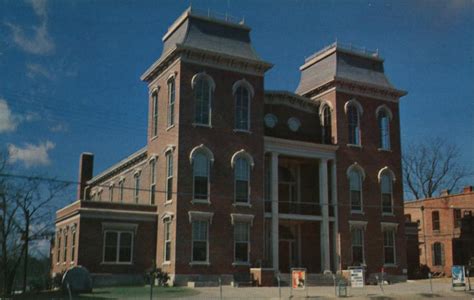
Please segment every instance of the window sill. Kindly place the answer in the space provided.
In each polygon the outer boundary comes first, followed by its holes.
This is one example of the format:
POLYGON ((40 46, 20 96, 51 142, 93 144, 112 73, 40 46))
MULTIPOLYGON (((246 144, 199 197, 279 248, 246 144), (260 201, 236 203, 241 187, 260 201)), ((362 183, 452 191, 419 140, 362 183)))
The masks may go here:
POLYGON ((166 261, 162 263, 162 266, 167 266, 171 265, 171 262, 170 261, 166 261))
POLYGON ((169 201, 165 201, 164 206, 167 206, 173 203, 173 200, 167 200, 169 201))
POLYGON ((192 202, 190 203, 195 204, 204 204, 211 205, 211 202, 208 200, 204 200, 194 199, 190 201, 192 202))
POLYGON ((392 212, 393 213, 385 213, 387 212, 383 213, 382 212, 382 216, 388 216, 393 217, 396 215, 392 212))
POLYGON ((192 266, 210 266, 210 262, 190 262, 189 265, 192 266))
POLYGON ((171 124, 173 125, 169 125, 166 129, 166 131, 168 131, 175 127, 175 124, 171 124))
POLYGON ((252 204, 248 203, 244 203, 234 202, 232 205, 235 207, 246 207, 251 208, 252 206, 252 204))
POLYGON ((383 267, 386 268, 398 268, 398 265, 396 264, 384 264, 383 267))
POLYGON ((392 150, 390 149, 378 148, 377 150, 380 152, 392 152, 392 150))
POLYGON ((74 262, 70 262, 70 265, 74 265, 74 262))
POLYGON ((192 126, 195 127, 209 128, 211 129, 213 128, 212 125, 208 124, 194 123, 192 123, 192 126))
POLYGON ((351 209, 351 214, 354 214, 365 215, 364 211, 352 210, 351 209))
POLYGON ((253 133, 249 130, 239 129, 233 129, 233 132, 236 133, 242 133, 251 134, 253 133))
POLYGON ((363 148, 362 145, 358 144, 347 144, 347 147, 352 148, 357 148, 361 149, 363 148))
POLYGON ((236 267, 239 266, 244 266, 249 267, 250 265, 250 263, 248 262, 234 262, 233 261, 232 266, 236 267))
POLYGON ((102 262, 99 264, 104 265, 133 265, 133 263, 131 262, 102 262))
POLYGON ((158 137, 158 135, 152 137, 151 136, 150 141, 153 141, 157 139, 158 137))

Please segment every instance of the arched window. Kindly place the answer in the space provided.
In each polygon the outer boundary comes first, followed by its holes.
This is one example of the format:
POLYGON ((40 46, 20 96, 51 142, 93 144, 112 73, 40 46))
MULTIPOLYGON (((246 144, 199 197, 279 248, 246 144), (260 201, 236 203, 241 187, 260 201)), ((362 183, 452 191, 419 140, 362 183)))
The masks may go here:
POLYGON ((254 95, 254 90, 251 84, 245 79, 242 79, 236 82, 235 82, 232 88, 235 104, 235 108, 234 125, 236 130, 246 131, 250 131, 250 108, 251 100, 254 95))
POLYGON ((382 213, 385 214, 392 214, 393 212, 392 186, 392 182, 393 180, 391 174, 387 171, 382 173, 380 177, 381 198, 382 206, 382 213))
POLYGON ((358 145, 360 145, 360 116, 358 108, 353 104, 349 104, 347 110, 348 119, 349 139, 349 144, 358 145))
POLYGON ((436 243, 432 244, 432 265, 435 266, 443 266, 444 264, 444 249, 443 244, 439 242, 434 242, 436 243))
POLYGON ((250 172, 254 165, 254 161, 251 155, 243 149, 234 153, 231 159, 231 165, 234 170, 234 187, 235 191, 234 194, 236 204, 248 204, 250 201, 250 172))
POLYGON ((362 175, 360 171, 356 168, 352 168, 349 173, 350 196, 351 210, 351 211, 356 212, 361 212, 362 210, 362 175))
POLYGON ((322 139, 324 144, 332 144, 332 137, 331 110, 329 106, 325 105, 322 111, 321 117, 322 129, 322 139))
POLYGON ((249 201, 250 190, 249 186, 250 178, 250 167, 249 163, 247 159, 243 157, 240 157, 235 160, 234 172, 235 188, 235 203, 248 203, 249 201))
POLYGON ((199 152, 194 155, 193 162, 193 183, 194 181, 193 198, 194 200, 203 201, 208 201, 209 197, 209 159, 207 155, 201 152, 199 152))
POLYGON ((214 82, 210 76, 204 73, 199 73, 194 76, 192 80, 192 86, 194 93, 194 108, 195 106, 194 115, 194 124, 200 125, 211 126, 211 110, 212 96, 215 86, 214 82))
POLYGON ((168 116, 167 125, 168 127, 174 125, 175 119, 174 121, 175 109, 175 78, 173 75, 168 81, 168 116))
POLYGON ((158 91, 154 91, 152 95, 152 137, 153 137, 157 136, 158 130, 158 91))
POLYGON ((380 139, 380 144, 379 146, 381 149, 388 150, 390 149, 390 131, 389 127, 390 123, 390 119, 388 113, 383 108, 378 114, 378 120, 380 139))

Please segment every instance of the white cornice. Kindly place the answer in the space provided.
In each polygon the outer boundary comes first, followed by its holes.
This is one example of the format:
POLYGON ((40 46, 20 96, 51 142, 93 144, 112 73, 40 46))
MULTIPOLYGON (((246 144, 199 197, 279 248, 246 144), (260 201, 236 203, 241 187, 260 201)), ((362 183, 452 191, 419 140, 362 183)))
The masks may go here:
POLYGON ((320 144, 300 141, 264 136, 264 146, 265 152, 275 152, 281 154, 292 156, 312 158, 319 159, 335 159, 338 146, 332 145, 320 144))

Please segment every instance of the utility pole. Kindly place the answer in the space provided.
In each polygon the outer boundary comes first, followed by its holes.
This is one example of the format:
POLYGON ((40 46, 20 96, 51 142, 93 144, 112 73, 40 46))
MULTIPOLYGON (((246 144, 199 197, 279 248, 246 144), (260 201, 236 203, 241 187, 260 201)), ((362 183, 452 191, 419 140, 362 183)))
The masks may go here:
POLYGON ((425 228, 424 211, 425 209, 423 205, 420 207, 422 216, 423 235, 424 251, 425 264, 427 267, 427 248, 426 235, 425 228))
POLYGON ((29 212, 27 209, 26 214, 27 214, 26 219, 25 229, 24 236, 25 249, 24 254, 24 265, 23 284, 23 293, 25 293, 27 288, 27 275, 28 269, 27 271, 28 266, 29 238, 29 227, 30 219, 29 212))

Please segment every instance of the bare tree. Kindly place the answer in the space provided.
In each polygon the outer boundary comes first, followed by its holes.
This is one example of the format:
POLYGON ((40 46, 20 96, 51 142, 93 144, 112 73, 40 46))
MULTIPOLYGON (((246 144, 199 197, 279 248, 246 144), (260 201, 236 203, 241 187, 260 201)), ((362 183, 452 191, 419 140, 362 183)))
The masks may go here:
POLYGON ((52 225, 51 211, 53 211, 51 205, 53 201, 68 184, 54 180, 45 180, 38 176, 34 177, 30 176, 21 177, 13 174, 11 166, 8 163, 5 155, 0 155, 0 266, 0 270, 2 270, 3 283, 2 290, 4 295, 10 295, 15 281, 15 277, 22 260, 24 268, 23 291, 26 291, 27 281, 27 266, 30 241, 46 236, 51 229, 52 225))
POLYGON ((415 199, 430 198, 437 194, 442 190, 454 190, 458 188, 462 185, 462 181, 472 174, 460 163, 460 154, 459 149, 456 145, 447 143, 443 140, 439 138, 433 138, 408 146, 402 155, 403 171, 403 177, 405 192, 415 199))

